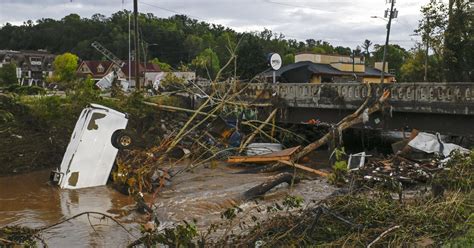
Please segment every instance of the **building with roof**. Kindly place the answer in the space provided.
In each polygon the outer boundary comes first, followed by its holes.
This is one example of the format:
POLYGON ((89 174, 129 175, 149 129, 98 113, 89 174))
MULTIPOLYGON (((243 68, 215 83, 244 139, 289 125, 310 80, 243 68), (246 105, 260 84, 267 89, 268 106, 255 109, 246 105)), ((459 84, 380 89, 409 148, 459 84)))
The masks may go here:
MULTIPOLYGON (((131 87, 135 87, 135 63, 133 60, 130 65, 127 61, 121 68, 109 61, 96 61, 84 60, 79 64, 77 71, 77 75, 81 77, 85 77, 89 76, 96 82, 115 70, 118 72, 119 80, 125 80, 129 82, 131 87)), ((160 66, 151 63, 147 63, 146 66, 141 62, 139 65, 140 76, 141 80, 145 79, 145 86, 152 84, 152 80, 155 76, 155 74, 161 72, 160 66)))
POLYGON ((46 79, 53 75, 53 63, 56 55, 50 53, 45 50, 29 51, 0 50, 0 67, 6 64, 14 63, 17 68, 17 77, 20 83, 18 84, 32 86, 30 85, 42 86, 44 87, 46 83, 46 79))
MULTIPOLYGON (((283 83, 344 83, 348 82, 371 83, 381 83, 381 63, 376 63, 374 67, 366 66, 362 58, 338 55, 331 55, 302 53, 295 56, 295 63, 284 66, 275 72, 276 81, 283 83)), ((388 65, 386 64, 384 76, 384 83, 388 83, 395 82, 395 78, 393 74, 388 73, 388 65)), ((274 71, 268 70, 261 75, 269 81, 272 81, 274 71)))

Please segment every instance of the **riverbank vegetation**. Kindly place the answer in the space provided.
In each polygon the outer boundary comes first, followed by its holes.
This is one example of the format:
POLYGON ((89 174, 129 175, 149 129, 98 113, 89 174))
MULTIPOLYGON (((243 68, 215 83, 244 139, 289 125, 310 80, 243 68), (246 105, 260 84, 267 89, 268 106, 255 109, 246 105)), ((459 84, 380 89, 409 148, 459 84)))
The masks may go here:
MULTIPOLYGON (((144 97, 140 94, 123 95, 117 98, 102 97, 91 80, 76 80, 73 87, 67 94, 53 95, 28 95, 29 90, 17 90, 0 94, 0 136, 3 145, 0 146, 0 175, 43 168, 51 168, 59 166, 61 160, 78 117, 83 108, 92 103, 100 104, 134 116, 129 123, 130 128, 142 136, 147 132, 153 131, 153 126, 162 123, 152 122, 161 114, 156 109, 143 103, 144 97)), ((180 99, 172 97, 156 97, 150 101, 163 102, 170 104, 180 104, 180 99)))

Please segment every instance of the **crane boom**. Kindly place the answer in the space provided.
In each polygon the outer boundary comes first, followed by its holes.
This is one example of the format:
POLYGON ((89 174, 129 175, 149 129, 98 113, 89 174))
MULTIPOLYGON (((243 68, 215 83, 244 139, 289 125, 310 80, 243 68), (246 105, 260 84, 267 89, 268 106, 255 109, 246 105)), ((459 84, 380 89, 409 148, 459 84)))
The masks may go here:
POLYGON ((102 54, 113 63, 120 67, 120 68, 124 66, 125 62, 124 62, 121 60, 110 51, 103 46, 103 45, 96 41, 95 41, 90 45, 93 47, 102 54))

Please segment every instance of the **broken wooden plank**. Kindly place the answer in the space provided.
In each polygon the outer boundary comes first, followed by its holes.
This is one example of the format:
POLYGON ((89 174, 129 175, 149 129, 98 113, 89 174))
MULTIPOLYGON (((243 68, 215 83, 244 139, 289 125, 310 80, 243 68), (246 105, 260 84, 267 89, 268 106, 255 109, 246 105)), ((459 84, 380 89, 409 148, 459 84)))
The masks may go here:
POLYGON ((245 156, 232 156, 228 158, 227 162, 232 163, 242 163, 246 162, 250 163, 267 162, 276 162, 280 160, 290 160, 295 153, 300 149, 300 146, 298 146, 279 151, 263 155, 245 156))
POLYGON ((294 167, 300 169, 310 172, 311 172, 320 176, 326 177, 330 174, 319 170, 313 169, 302 165, 285 160, 279 160, 278 162, 294 167))

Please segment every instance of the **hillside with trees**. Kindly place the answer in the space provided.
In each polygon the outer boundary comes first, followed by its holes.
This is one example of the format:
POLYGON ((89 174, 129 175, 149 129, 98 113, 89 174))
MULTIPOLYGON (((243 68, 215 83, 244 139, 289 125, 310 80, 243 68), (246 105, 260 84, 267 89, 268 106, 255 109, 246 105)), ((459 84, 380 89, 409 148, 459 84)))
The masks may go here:
MULTIPOLYGON (((182 66, 196 70, 203 77, 213 76, 229 58, 228 47, 239 44, 237 52, 237 74, 242 79, 249 79, 268 68, 266 64, 266 57, 269 52, 276 52, 282 55, 285 64, 293 63, 295 53, 306 51, 327 54, 350 55, 354 49, 355 56, 364 56, 368 64, 382 60, 383 46, 360 37, 360 45, 355 48, 335 46, 323 40, 308 39, 304 42, 292 39, 286 39, 284 35, 266 29, 260 32, 240 33, 220 25, 211 24, 193 19, 183 15, 177 15, 167 18, 161 18, 149 13, 139 15, 140 51, 142 61, 144 53, 148 62, 153 60, 168 69, 176 69, 182 66)), ((472 71, 474 67, 472 14, 468 0, 451 0, 448 6, 433 0, 421 9, 422 17, 418 27, 414 32, 422 38, 422 42, 407 50, 395 44, 389 45, 387 59, 390 66, 395 72, 399 81, 423 81, 425 61, 428 65, 428 81, 474 81, 474 75, 472 71), (429 54, 427 59, 425 43, 429 45, 429 54)), ((91 18, 81 17, 76 14, 70 14, 59 20, 49 19, 41 19, 34 22, 29 20, 18 26, 7 24, 0 28, 0 49, 25 50, 45 49, 55 54, 72 53, 84 60, 101 59, 102 55, 89 45, 94 41, 98 41, 121 58, 128 58, 129 24, 129 11, 124 10, 115 13, 108 17, 96 13, 91 18)), ((230 76, 235 73, 229 69, 224 76, 230 76)))

